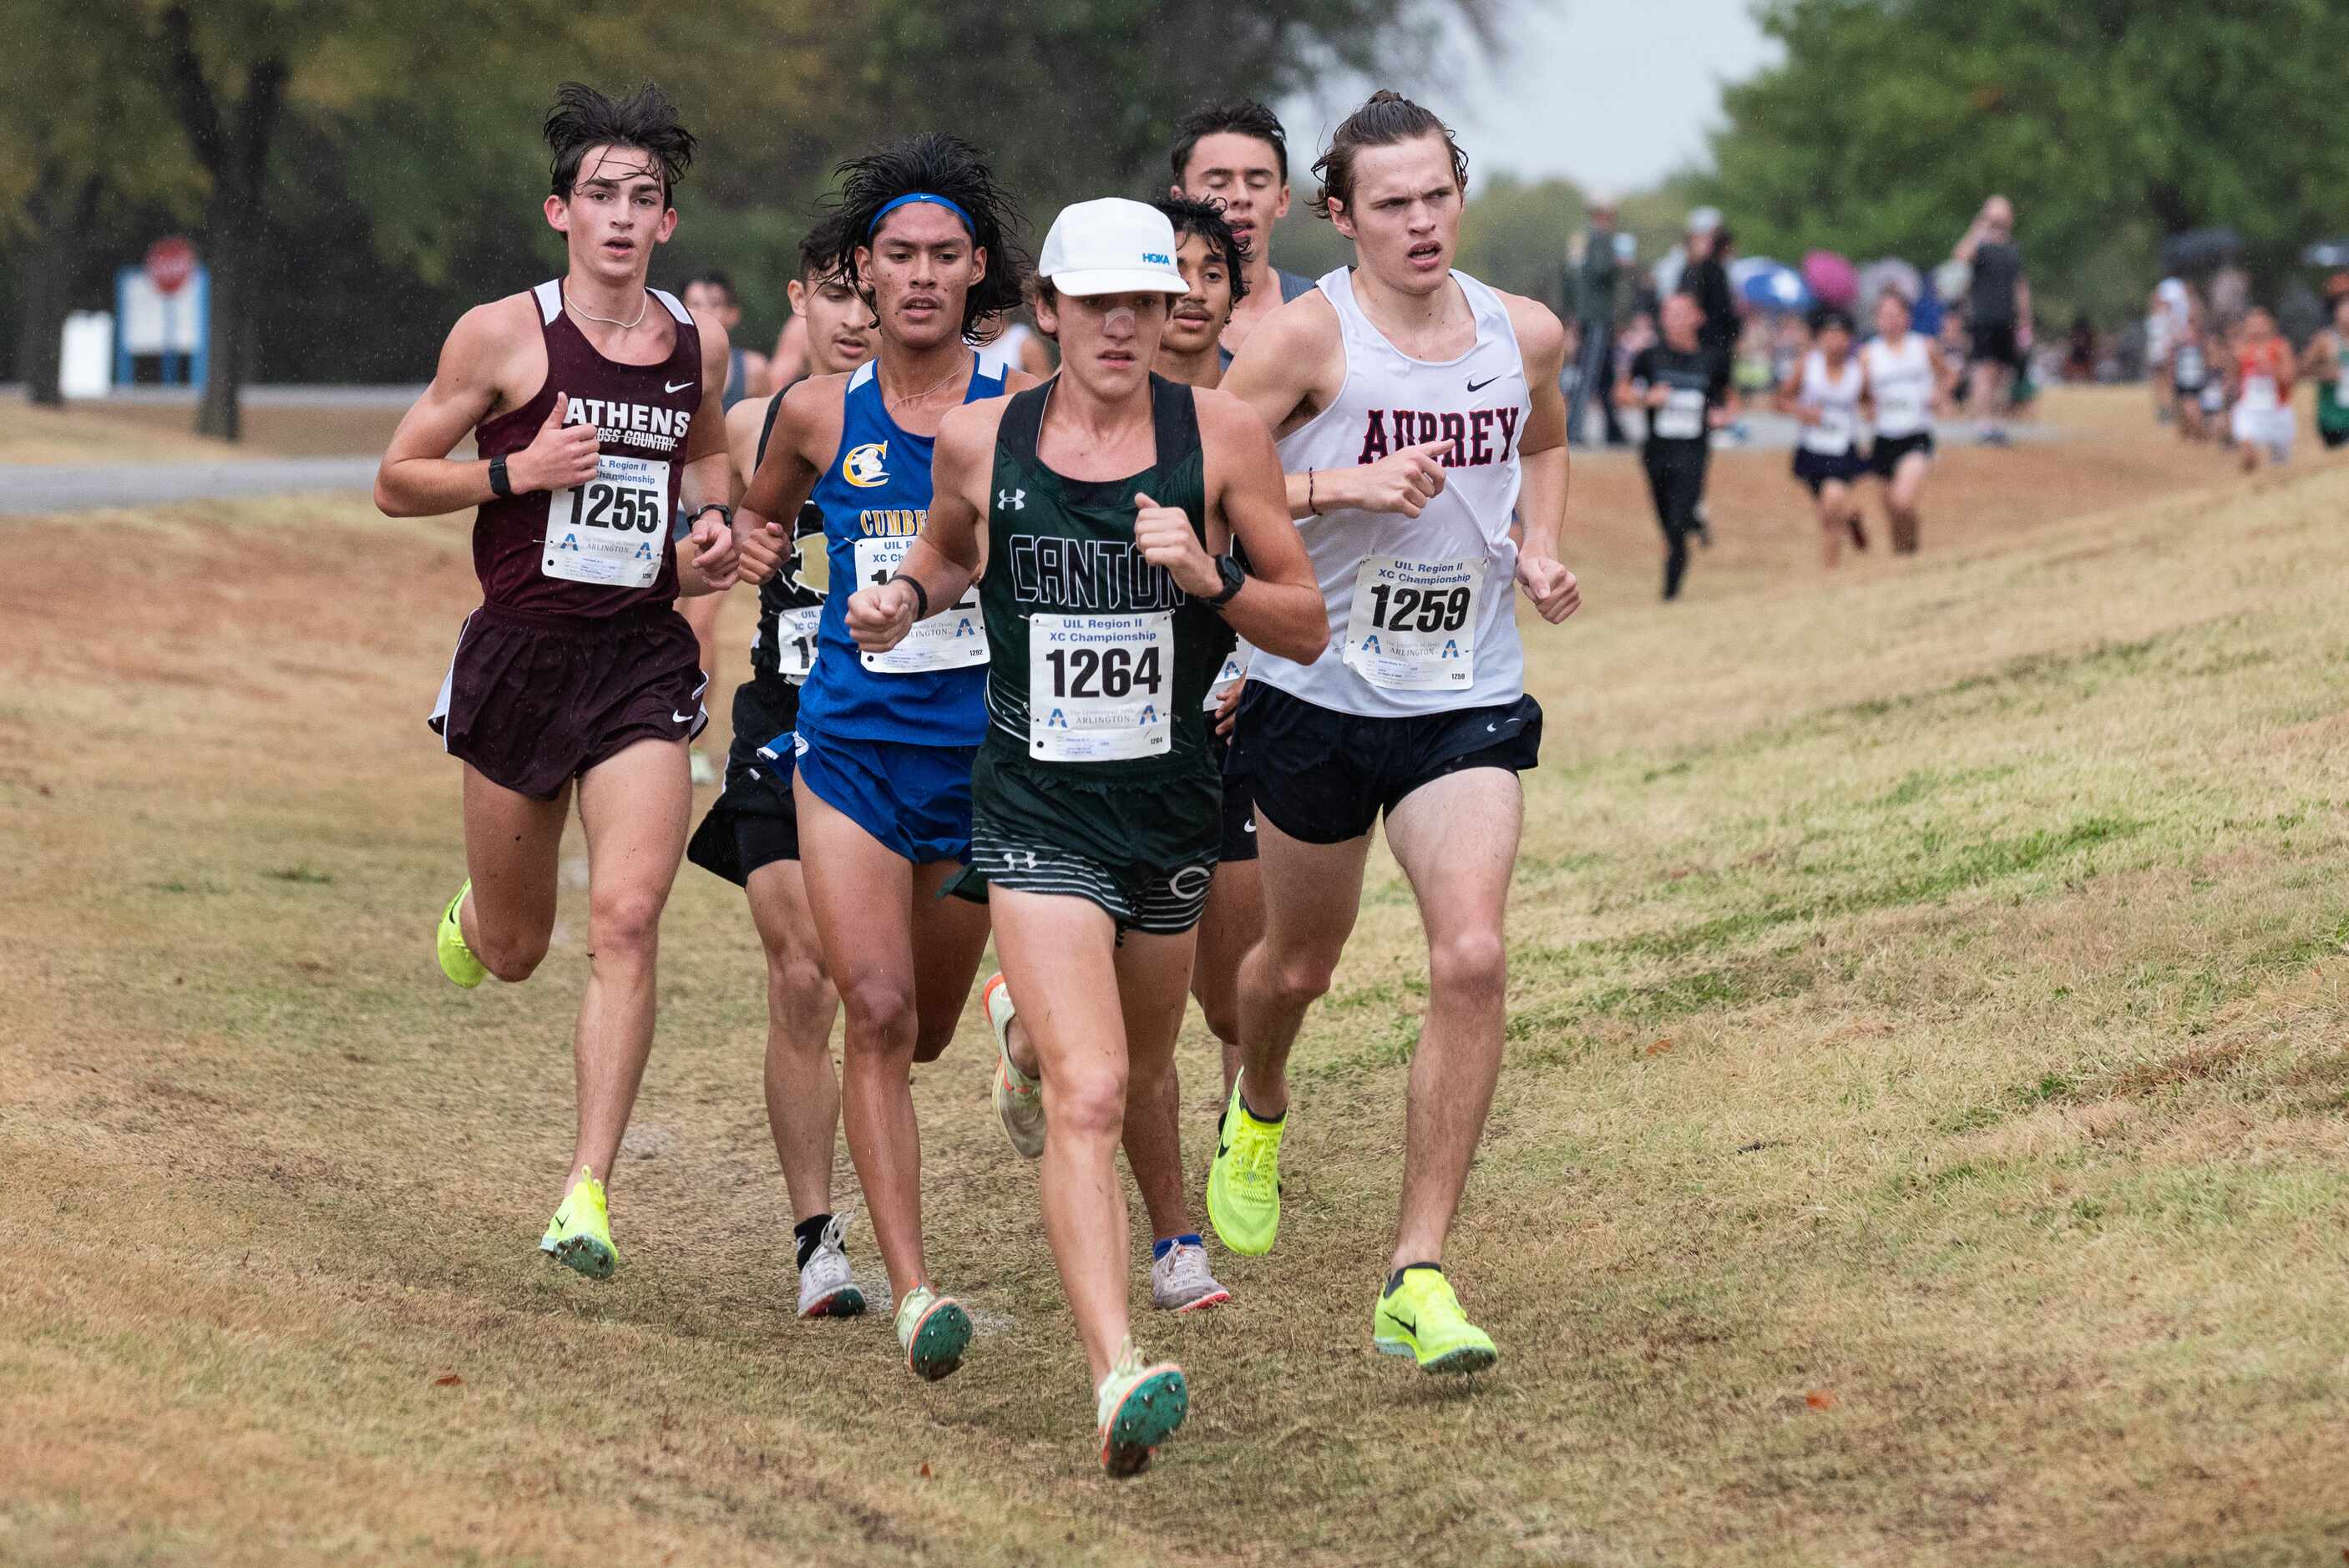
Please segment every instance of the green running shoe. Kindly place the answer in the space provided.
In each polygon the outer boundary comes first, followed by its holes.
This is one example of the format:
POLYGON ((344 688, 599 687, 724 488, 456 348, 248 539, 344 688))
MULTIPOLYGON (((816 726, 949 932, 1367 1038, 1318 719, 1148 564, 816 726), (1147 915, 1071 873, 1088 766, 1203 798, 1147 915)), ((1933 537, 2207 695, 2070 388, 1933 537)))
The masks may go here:
POLYGON ((926 1382, 940 1380, 958 1368, 972 1335, 972 1322, 966 1309, 956 1299, 938 1295, 931 1286, 925 1284, 911 1289, 898 1305, 895 1316, 895 1331, 906 1354, 908 1368, 926 1382))
POLYGON ((458 912, 471 886, 469 878, 448 904, 439 925, 437 942, 439 963, 446 977, 460 987, 470 989, 479 986, 488 975, 486 967, 477 959, 464 941, 458 912))
POLYGON ((609 1231, 607 1201, 604 1186, 584 1165, 562 1205, 558 1208, 543 1236, 539 1248, 574 1270, 595 1279, 608 1279, 616 1271, 619 1257, 609 1231))
POLYGON ((1237 1080, 1220 1129, 1218 1149, 1206 1185, 1206 1204, 1211 1222, 1223 1243, 1235 1253, 1260 1256, 1274 1245, 1279 1215, 1278 1150, 1288 1118, 1267 1123, 1247 1111, 1241 1095, 1242 1081, 1237 1080))
POLYGON ((1122 1477, 1135 1475, 1149 1466, 1156 1448, 1181 1425, 1188 1410, 1187 1383, 1180 1367, 1170 1362, 1146 1366, 1130 1336, 1123 1343, 1118 1359, 1097 1388, 1097 1426, 1101 1441, 1100 1460, 1109 1475, 1122 1477))
POLYGON ((1451 1286, 1439 1267, 1408 1267, 1381 1295, 1374 1312, 1373 1331, 1375 1348, 1387 1355, 1413 1357, 1420 1369, 1428 1373, 1473 1373, 1494 1366, 1499 1358, 1492 1339, 1467 1320, 1451 1286))

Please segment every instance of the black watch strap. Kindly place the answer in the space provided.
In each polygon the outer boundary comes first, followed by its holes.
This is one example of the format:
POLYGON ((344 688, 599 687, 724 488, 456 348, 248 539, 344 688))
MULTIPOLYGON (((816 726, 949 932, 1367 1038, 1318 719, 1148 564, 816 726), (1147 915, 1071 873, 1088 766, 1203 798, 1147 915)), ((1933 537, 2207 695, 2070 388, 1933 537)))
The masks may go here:
POLYGON ((1247 574, 1237 559, 1230 552, 1217 557, 1217 566, 1224 585, 1217 594, 1207 598, 1203 602, 1211 609, 1221 610, 1236 597, 1247 580, 1247 574))
POLYGON ((508 472, 506 457, 497 456, 488 459, 488 478, 494 495, 499 498, 512 498, 514 492, 508 472))

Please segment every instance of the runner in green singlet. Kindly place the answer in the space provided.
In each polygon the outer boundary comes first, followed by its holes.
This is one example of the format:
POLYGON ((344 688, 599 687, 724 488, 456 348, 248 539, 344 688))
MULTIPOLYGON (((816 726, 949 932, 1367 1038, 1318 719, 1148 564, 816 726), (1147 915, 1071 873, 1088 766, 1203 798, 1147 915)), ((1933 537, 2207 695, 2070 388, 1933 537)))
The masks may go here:
POLYGON ((2315 335, 2303 352, 2302 374, 2317 381, 2317 428, 2326 449, 2336 449, 2349 443, 2349 279, 2339 279, 2342 286, 2333 287, 2332 325, 2315 335))
POLYGON ((1030 392, 953 411, 939 430, 927 522, 892 580, 857 593, 846 607, 850 634, 871 653, 892 648, 930 608, 955 605, 986 556, 981 601, 993 654, 987 696, 989 730, 974 769, 972 868, 952 891, 988 899, 1004 969, 1040 1063, 1046 1129, 1040 1177, 1046 1229, 1091 1366, 1102 1463, 1114 1475, 1137 1472, 1188 1408, 1181 1368, 1143 1360, 1127 1331, 1127 1220, 1114 1170, 1127 1102, 1150 1107, 1171 1060, 1222 827, 1219 778, 1208 750, 1205 697, 1231 632, 1288 658, 1316 658, 1327 641, 1327 611, 1288 513, 1277 456, 1261 422, 1235 398, 1158 379, 1149 370, 1174 298, 1185 293, 1171 222, 1153 207, 1112 198, 1069 208, 1043 245, 1038 317, 1063 351, 1061 374, 1030 392))

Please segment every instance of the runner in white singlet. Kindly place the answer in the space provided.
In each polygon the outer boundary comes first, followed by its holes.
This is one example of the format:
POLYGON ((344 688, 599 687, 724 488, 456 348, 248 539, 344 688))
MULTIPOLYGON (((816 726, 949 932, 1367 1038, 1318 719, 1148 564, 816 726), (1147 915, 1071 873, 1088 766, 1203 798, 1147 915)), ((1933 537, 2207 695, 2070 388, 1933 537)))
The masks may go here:
POLYGON ((1919 547, 1920 495, 1935 452, 1934 414, 1946 398, 1956 374, 1935 342, 1910 330, 1910 303, 1897 290, 1888 289, 1878 301, 1876 323, 1879 335, 1862 346, 1861 362, 1875 428, 1869 467, 1884 483, 1892 548, 1896 553, 1914 553, 1919 547))
POLYGON ((1865 550, 1868 542, 1855 486, 1869 468, 1859 449, 1859 427, 1866 385, 1864 370, 1852 352, 1853 325, 1850 315, 1837 307, 1822 307, 1811 317, 1815 346, 1803 359, 1794 383, 1779 393, 1778 407, 1801 423, 1793 466, 1794 477, 1811 490, 1821 528, 1822 561, 1832 571, 1838 563, 1841 546, 1847 535, 1856 549, 1865 550))
POLYGON ((1435 1372, 1472 1372, 1497 1359, 1491 1339, 1467 1321, 1441 1268, 1443 1249, 1497 1078, 1506 1018, 1505 903, 1523 811, 1517 771, 1536 765, 1541 709, 1525 692, 1513 592, 1520 587, 1552 623, 1578 608, 1579 587, 1556 556, 1568 489, 1563 327, 1547 309, 1454 272, 1466 162, 1441 119, 1386 90, 1345 119, 1316 167, 1323 190, 1315 205, 1354 244, 1358 261, 1256 325, 1224 382, 1278 436, 1291 505, 1329 607, 1330 649, 1310 665, 1258 653, 1237 717, 1232 767, 1255 778, 1267 935, 1242 964, 1238 1008, 1243 1063, 1207 1188, 1210 1220, 1233 1251, 1261 1253, 1273 1244, 1278 1219, 1278 1150, 1290 1101, 1285 1065, 1309 1005, 1325 992, 1355 919, 1372 828, 1384 812, 1389 845, 1416 892, 1431 950, 1429 1004, 1411 1072, 1401 1222, 1372 1323, 1374 1345, 1435 1372))

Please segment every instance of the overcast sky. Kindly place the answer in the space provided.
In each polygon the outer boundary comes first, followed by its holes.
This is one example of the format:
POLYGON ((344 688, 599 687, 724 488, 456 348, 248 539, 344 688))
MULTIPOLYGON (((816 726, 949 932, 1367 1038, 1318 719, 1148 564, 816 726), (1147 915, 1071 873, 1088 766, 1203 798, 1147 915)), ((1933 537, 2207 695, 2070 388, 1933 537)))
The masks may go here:
MULTIPOLYGON (((1750 0, 1516 0, 1498 60, 1467 66, 1414 93, 1455 125, 1477 170, 1568 176, 1598 193, 1616 195, 1651 184, 1704 152, 1706 129, 1718 123, 1720 85, 1752 74, 1775 58, 1776 46, 1763 37, 1749 14, 1750 0)), ((1329 128, 1361 94, 1353 91, 1338 100, 1283 106, 1293 146, 1321 144, 1329 128)))

